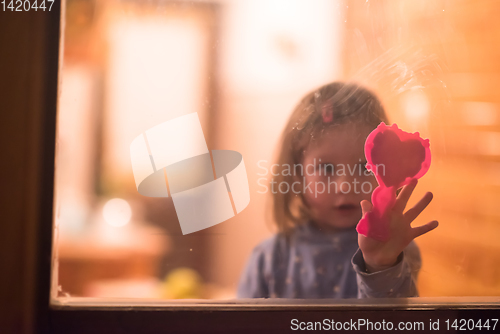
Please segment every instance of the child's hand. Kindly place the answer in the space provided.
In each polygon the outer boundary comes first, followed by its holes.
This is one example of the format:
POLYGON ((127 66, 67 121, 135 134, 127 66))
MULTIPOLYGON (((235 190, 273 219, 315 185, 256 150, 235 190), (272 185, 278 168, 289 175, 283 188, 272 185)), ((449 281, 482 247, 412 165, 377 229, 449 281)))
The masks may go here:
MULTIPOLYGON (((415 178, 411 183, 403 187, 397 198, 393 209, 389 211, 390 225, 390 240, 383 242, 358 234, 358 243, 363 255, 367 271, 372 272, 380 271, 389 268, 395 264, 399 255, 413 239, 426 233, 432 230, 438 226, 438 221, 432 221, 422 226, 412 228, 410 224, 427 206, 431 201, 433 197, 432 193, 428 192, 424 196, 414 207, 403 213, 406 205, 417 183, 415 178)), ((372 209, 372 205, 369 201, 363 200, 361 204, 363 216, 372 209)))

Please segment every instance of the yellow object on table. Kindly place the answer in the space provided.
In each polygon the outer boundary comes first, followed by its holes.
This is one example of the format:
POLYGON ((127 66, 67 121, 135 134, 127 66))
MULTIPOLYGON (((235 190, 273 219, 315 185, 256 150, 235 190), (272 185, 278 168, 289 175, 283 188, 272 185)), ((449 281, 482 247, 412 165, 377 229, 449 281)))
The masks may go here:
POLYGON ((199 274, 191 268, 182 267, 170 271, 166 276, 162 288, 162 297, 168 299, 191 299, 202 298, 202 280, 199 274))

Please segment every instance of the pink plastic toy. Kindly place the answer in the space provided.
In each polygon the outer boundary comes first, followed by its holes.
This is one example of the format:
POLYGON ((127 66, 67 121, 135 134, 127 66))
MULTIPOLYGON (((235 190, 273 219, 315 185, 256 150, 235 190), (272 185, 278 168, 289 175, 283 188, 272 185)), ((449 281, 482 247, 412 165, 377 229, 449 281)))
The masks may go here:
POLYGON ((396 190, 405 185, 409 184, 411 180, 420 178, 429 170, 431 159, 429 139, 422 139, 418 132, 412 134, 403 131, 395 124, 389 127, 383 121, 367 138, 365 144, 365 153, 367 160, 367 169, 372 171, 375 175, 379 185, 372 194, 372 211, 368 212, 359 222, 356 229, 362 235, 384 242, 390 238, 389 221, 388 213, 394 206, 396 199, 396 190))

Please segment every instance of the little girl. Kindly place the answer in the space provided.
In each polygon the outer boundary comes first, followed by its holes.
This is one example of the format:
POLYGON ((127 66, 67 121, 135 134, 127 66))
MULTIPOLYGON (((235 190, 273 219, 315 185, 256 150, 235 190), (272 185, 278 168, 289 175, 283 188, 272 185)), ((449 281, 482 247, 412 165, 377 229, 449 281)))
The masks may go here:
POLYGON ((382 122, 388 123, 384 109, 378 99, 369 91, 356 85, 335 82, 319 88, 305 96, 294 111, 282 135, 281 147, 278 161, 279 175, 272 180, 278 187, 272 191, 274 220, 278 228, 278 233, 262 242, 254 248, 240 281, 237 294, 239 298, 356 298, 379 297, 407 297, 418 296, 415 283, 421 263, 419 251, 413 239, 437 227, 437 220, 413 229, 410 224, 432 200, 432 194, 428 193, 412 208, 403 213, 406 205, 416 184, 416 180, 402 188, 390 216, 391 239, 383 243, 356 233, 355 227, 363 215, 371 210, 370 200, 372 191, 377 185, 374 175, 365 170, 364 143, 369 133, 382 122))

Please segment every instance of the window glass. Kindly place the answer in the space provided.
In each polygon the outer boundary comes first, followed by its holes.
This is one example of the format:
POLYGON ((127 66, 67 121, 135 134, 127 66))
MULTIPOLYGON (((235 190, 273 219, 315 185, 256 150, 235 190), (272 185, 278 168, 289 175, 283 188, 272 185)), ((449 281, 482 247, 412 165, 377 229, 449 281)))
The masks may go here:
MULTIPOLYGON (((419 180, 406 208, 412 208, 429 190, 435 197, 411 225, 420 226, 437 219, 440 227, 414 240, 419 247, 405 252, 404 263, 421 297, 500 295, 500 250, 497 239, 500 234, 500 158, 500 98, 496 88, 500 84, 498 2, 443 1, 255 0, 184 1, 66 0, 63 13, 62 64, 57 124, 53 280, 52 299, 70 301, 74 298, 191 299, 227 300, 242 297, 322 298, 356 298, 358 291, 352 257, 358 248, 355 224, 361 217, 360 198, 369 200, 376 183, 373 175, 365 175, 364 140, 381 120, 429 140, 432 157, 429 172, 419 180), (330 189, 346 180, 337 172, 342 167, 360 169, 359 192, 330 189), (310 104, 301 99, 332 81, 358 88, 329 96, 312 93, 310 104), (281 231, 296 231, 297 226, 307 230, 299 237, 287 239, 281 231), (379 99, 387 117, 381 116, 375 104, 379 99), (313 125, 316 112, 321 126, 313 125)), ((380 288, 385 297, 414 297, 414 292, 380 288)), ((402 260, 390 261, 389 270, 402 260)), ((391 155, 406 153, 404 148, 391 155)))

